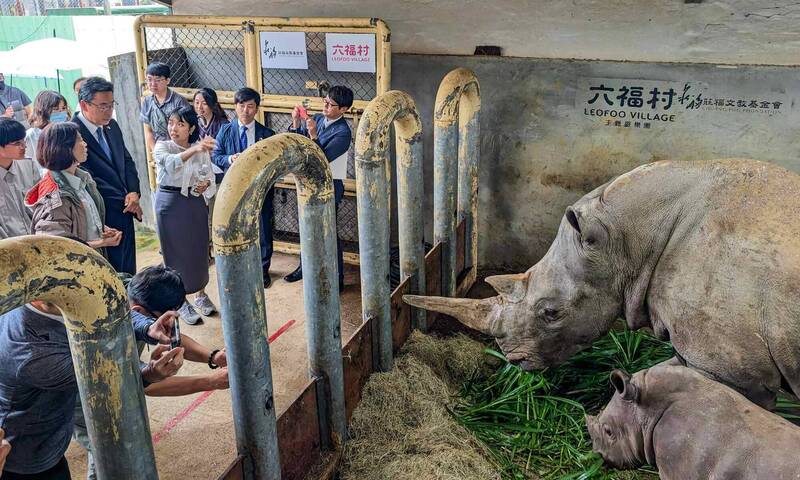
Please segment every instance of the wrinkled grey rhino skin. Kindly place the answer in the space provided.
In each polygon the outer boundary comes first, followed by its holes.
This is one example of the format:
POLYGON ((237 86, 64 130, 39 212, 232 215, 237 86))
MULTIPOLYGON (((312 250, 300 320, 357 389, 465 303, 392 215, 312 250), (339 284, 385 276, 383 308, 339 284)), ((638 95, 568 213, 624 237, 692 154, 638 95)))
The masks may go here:
POLYGON ((508 358, 529 370, 558 364, 607 333, 615 319, 623 317, 632 330, 650 326, 658 337, 672 342, 682 362, 736 388, 757 403, 770 409, 781 384, 800 394, 800 176, 771 164, 741 158, 696 162, 658 162, 641 166, 594 190, 567 209, 555 239, 545 256, 525 273, 486 278, 500 295, 482 300, 405 296, 406 303, 455 316, 468 326, 493 335, 508 358))
POLYGON ((617 468, 633 468, 647 463, 657 467, 662 480, 711 480, 762 479, 779 480, 800 479, 800 428, 774 414, 760 408, 735 391, 683 366, 661 365, 636 373, 632 378, 626 373, 616 369, 611 375, 611 381, 617 392, 598 417, 585 416, 595 451, 617 468))

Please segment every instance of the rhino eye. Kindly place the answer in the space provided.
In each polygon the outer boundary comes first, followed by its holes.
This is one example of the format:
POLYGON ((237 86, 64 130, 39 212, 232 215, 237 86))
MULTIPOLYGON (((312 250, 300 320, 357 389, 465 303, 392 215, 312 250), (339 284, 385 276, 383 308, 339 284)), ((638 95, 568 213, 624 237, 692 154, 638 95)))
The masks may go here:
POLYGON ((613 437, 613 432, 611 428, 611 427, 606 424, 603 424, 603 430, 606 436, 609 437, 613 437))
POLYGON ((542 312, 542 314, 544 318, 547 322, 553 322, 557 320, 558 318, 558 310, 551 308, 544 308, 542 312))

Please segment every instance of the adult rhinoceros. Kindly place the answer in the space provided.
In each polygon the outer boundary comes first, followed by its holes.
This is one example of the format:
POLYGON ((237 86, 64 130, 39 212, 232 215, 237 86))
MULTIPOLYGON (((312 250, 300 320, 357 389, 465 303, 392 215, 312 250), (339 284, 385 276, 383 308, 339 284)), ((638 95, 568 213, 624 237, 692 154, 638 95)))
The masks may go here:
POLYGON ((555 239, 545 256, 525 273, 486 278, 500 295, 484 300, 405 296, 406 303, 455 316, 466 325, 494 336, 508 359, 529 370, 558 364, 606 333, 616 318, 623 317, 632 330, 650 326, 658 337, 672 341, 680 361, 734 387, 758 404, 770 409, 781 384, 800 395, 800 177, 776 165, 743 159, 726 159, 703 162, 659 162, 641 166, 592 191, 566 210, 555 239))

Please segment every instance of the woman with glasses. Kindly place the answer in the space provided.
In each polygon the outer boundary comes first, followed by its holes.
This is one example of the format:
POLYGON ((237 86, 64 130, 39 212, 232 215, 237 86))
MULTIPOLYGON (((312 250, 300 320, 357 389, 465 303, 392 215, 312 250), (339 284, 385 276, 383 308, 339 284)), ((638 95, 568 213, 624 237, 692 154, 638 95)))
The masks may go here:
POLYGON ((30 122, 31 126, 26 133, 26 157, 31 159, 32 161, 37 162, 36 148, 42 131, 49 123, 53 123, 64 122, 68 120, 69 114, 66 99, 59 92, 45 90, 41 92, 35 97, 32 116, 30 122))
POLYGON ((215 140, 211 135, 199 141, 198 117, 192 107, 187 106, 173 112, 168 119, 169 140, 156 142, 154 151, 157 173, 158 188, 155 200, 156 218, 164 264, 176 270, 181 277, 187 294, 195 294, 193 305, 186 300, 178 311, 181 319, 192 326, 200 320, 197 310, 204 316, 210 316, 218 310, 206 293, 205 288, 209 280, 208 265, 208 254, 209 232, 207 227, 208 217, 208 202, 216 192, 213 167, 210 155, 216 144, 215 140))
POLYGON ((49 235, 68 236, 79 238, 93 248, 100 249, 117 246, 122 238, 122 232, 104 225, 105 205, 94 181, 89 173, 78 167, 87 160, 87 146, 80 134, 76 124, 69 122, 51 124, 43 130, 38 143, 38 161, 47 171, 41 180, 26 194, 26 205, 33 209, 31 225, 32 233, 49 235))

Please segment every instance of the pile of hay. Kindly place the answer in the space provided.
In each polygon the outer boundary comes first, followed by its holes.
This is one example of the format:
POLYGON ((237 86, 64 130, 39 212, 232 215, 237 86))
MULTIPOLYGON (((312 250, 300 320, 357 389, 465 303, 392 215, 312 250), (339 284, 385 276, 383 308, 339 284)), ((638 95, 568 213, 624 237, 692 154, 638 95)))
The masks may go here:
POLYGON ((489 376, 500 364, 487 362, 487 356, 482 353, 484 345, 463 335, 441 339, 414 332, 395 361, 395 366, 392 372, 373 374, 365 387, 362 400, 354 413, 349 427, 350 439, 347 444, 340 473, 342 479, 374 480, 395 479, 500 479, 500 474, 487 451, 471 434, 457 423, 447 409, 463 383, 474 376, 489 376))

